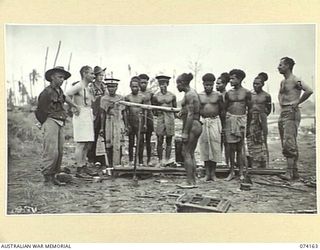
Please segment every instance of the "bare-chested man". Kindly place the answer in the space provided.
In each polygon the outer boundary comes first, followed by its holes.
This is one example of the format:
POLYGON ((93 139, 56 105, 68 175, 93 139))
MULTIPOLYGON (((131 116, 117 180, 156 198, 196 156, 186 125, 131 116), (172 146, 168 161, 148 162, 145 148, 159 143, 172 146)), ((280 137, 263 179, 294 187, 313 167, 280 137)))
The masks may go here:
MULTIPOLYGON (((157 125, 155 130, 157 137, 157 152, 160 165, 165 165, 169 160, 171 155, 172 145, 172 139, 175 133, 175 118, 174 113, 170 112, 166 112, 156 111, 157 119, 157 125), (163 147, 164 137, 166 137, 166 141, 165 162, 163 162, 163 147)), ((158 81, 160 89, 160 92, 154 95, 153 101, 152 101, 154 105, 168 107, 172 107, 177 108, 176 96, 172 93, 166 90, 169 83, 170 77, 163 75, 155 77, 158 81)))
POLYGON ((216 90, 220 92, 221 93, 223 98, 223 102, 225 102, 225 94, 227 93, 226 88, 227 85, 230 79, 230 77, 228 73, 225 72, 221 74, 218 78, 216 84, 216 90))
MULTIPOLYGON (((138 154, 139 164, 143 166, 143 153, 144 143, 142 133, 143 132, 141 129, 140 133, 139 137, 138 138, 139 124, 139 117, 141 112, 143 112, 142 108, 138 107, 130 106, 132 107, 127 107, 127 127, 129 138, 129 159, 130 165, 133 165, 133 159, 134 161, 133 153, 133 149, 135 142, 135 136, 137 139, 140 137, 139 151, 138 154)), ((131 94, 130 94, 125 97, 125 101, 130 102, 142 104, 144 103, 144 97, 143 95, 139 93, 139 88, 140 78, 136 76, 132 77, 130 82, 131 94)), ((142 116, 141 118, 141 127, 143 126, 144 122, 144 120, 142 116)))
POLYGON ((279 129, 282 145, 283 150, 283 154, 287 159, 287 169, 286 174, 281 176, 284 180, 294 180, 299 179, 297 164, 298 158, 297 135, 298 128, 300 123, 301 116, 299 108, 299 104, 303 103, 304 101, 308 99, 313 92, 311 88, 298 78, 292 73, 293 67, 295 63, 294 60, 288 57, 283 57, 280 61, 278 68, 280 74, 284 75, 284 80, 281 81, 278 97, 279 103, 281 108, 281 112, 278 123, 279 129))
POLYGON ((183 108, 179 114, 183 122, 182 135, 183 148, 184 164, 187 174, 187 180, 186 184, 179 185, 179 187, 184 188, 192 188, 196 187, 196 162, 194 154, 197 144, 199 138, 202 132, 202 126, 200 122, 200 102, 199 97, 195 90, 190 88, 190 82, 193 78, 192 74, 184 73, 178 77, 176 81, 179 92, 186 92, 181 104, 183 108))
POLYGON ((254 90, 252 91, 251 108, 249 111, 248 122, 249 128, 247 129, 248 135, 247 133, 248 151, 249 151, 248 164, 249 167, 255 166, 265 168, 269 153, 268 154, 267 138, 268 132, 267 121, 267 117, 271 112, 271 97, 268 93, 263 90, 264 82, 268 80, 268 75, 262 71, 254 80, 253 85, 254 90))
POLYGON ((201 106, 200 113, 202 117, 203 127, 202 133, 199 139, 200 152, 201 156, 201 160, 204 161, 205 168, 206 174, 205 180, 208 181, 212 180, 215 181, 216 179, 215 171, 217 162, 221 162, 222 158, 221 145, 221 132, 224 127, 225 117, 225 112, 224 112, 222 95, 220 93, 213 91, 215 76, 210 73, 206 73, 202 78, 203 82, 204 90, 203 92, 199 94, 200 102, 201 106))
MULTIPOLYGON (((228 73, 227 72, 223 72, 218 78, 216 82, 216 90, 221 93, 223 100, 224 111, 225 109, 225 94, 227 93, 226 88, 227 85, 230 79, 230 77, 228 73)), ((222 146, 220 146, 224 148, 225 163, 226 161, 226 163, 228 167, 230 162, 229 158, 230 158, 229 146, 226 140, 224 132, 221 135, 221 140, 222 146)))
POLYGON ((244 147, 244 143, 246 127, 247 119, 247 113, 250 108, 251 99, 251 95, 250 91, 242 87, 241 83, 245 77, 245 72, 239 69, 234 69, 229 72, 230 78, 230 83, 233 88, 227 92, 225 96, 226 106, 226 125, 225 132, 226 140, 230 147, 230 173, 226 180, 232 180, 235 175, 234 171, 235 159, 235 153, 237 153, 237 162, 239 166, 239 171, 240 181, 244 180, 243 166, 244 162, 245 152, 244 147))
MULTIPOLYGON (((153 118, 153 114, 151 110, 144 110, 144 122, 143 127, 144 125, 145 138, 145 142, 147 154, 147 164, 150 165, 151 157, 151 139, 152 133, 154 130, 153 118)), ((153 97, 153 93, 147 89, 149 78, 149 76, 145 74, 141 74, 139 75, 140 81, 140 85, 139 83, 140 91, 140 95, 141 93, 144 97, 144 104, 149 104, 150 106, 153 97)))

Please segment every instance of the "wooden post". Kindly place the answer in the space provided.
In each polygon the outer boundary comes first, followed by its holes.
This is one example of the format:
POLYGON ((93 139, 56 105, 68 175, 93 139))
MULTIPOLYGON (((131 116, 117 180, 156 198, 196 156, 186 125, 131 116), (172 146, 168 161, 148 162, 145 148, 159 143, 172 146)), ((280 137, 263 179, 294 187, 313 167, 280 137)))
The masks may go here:
MULTIPOLYGON (((67 71, 70 72, 70 66, 72 57, 72 53, 71 51, 68 64, 67 71)), ((67 87, 68 82, 67 80, 64 87, 64 91, 66 91, 66 87, 67 87)))
MULTIPOLYGON (((47 59, 48 55, 49 47, 47 47, 46 52, 45 58, 44 71, 44 75, 45 75, 47 64, 47 59)), ((44 76, 44 89, 46 86, 46 80, 44 76)))
POLYGON ((57 59, 59 54, 61 43, 61 41, 59 41, 58 47, 56 55, 54 62, 53 68, 54 67, 56 66, 57 59))

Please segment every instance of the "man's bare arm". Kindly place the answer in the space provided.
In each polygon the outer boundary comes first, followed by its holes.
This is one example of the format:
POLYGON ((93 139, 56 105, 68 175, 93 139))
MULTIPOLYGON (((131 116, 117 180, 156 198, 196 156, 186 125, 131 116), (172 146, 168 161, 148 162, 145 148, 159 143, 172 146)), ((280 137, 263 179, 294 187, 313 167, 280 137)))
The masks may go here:
POLYGON ((268 116, 271 112, 272 104, 271 96, 268 94, 266 97, 266 110, 268 116))
POLYGON ((313 90, 307 85, 302 82, 300 82, 301 89, 304 91, 302 95, 299 100, 298 105, 302 103, 308 99, 313 93, 313 90))
POLYGON ((225 127, 225 122, 226 114, 224 105, 223 100, 223 99, 222 95, 219 95, 218 105, 219 107, 219 116, 221 121, 222 129, 226 128, 225 127))
POLYGON ((188 138, 190 131, 192 127, 194 115, 194 99, 193 95, 190 95, 186 94, 185 99, 186 105, 187 115, 185 123, 183 130, 182 137, 184 138, 188 138))

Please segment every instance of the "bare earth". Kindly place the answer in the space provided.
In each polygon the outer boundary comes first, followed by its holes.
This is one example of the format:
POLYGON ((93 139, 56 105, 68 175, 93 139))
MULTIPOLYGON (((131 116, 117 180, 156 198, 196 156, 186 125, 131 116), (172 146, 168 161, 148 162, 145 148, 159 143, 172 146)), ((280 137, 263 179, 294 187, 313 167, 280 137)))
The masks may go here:
MULTIPOLYGON (((156 174, 152 176, 146 176, 138 181, 138 187, 134 183, 131 176, 123 177, 108 177, 101 182, 97 182, 77 178, 73 178, 73 182, 65 187, 44 185, 40 170, 41 158, 40 154, 32 154, 21 157, 13 152, 8 160, 8 180, 7 213, 14 214, 33 213, 37 214, 94 213, 172 213, 176 212, 175 203, 177 197, 171 195, 184 193, 193 194, 202 194, 213 197, 227 199, 231 201, 230 213, 316 213, 316 188, 305 185, 305 181, 314 180, 316 175, 316 163, 315 138, 314 134, 301 133, 298 138, 300 151, 299 169, 302 181, 289 184, 283 181, 276 176, 265 176, 252 175, 253 186, 250 191, 241 191, 238 178, 228 182, 221 178, 216 182, 205 182, 198 178, 198 188, 189 190, 180 189, 175 185, 183 182, 186 176, 156 174), (297 189, 294 189, 256 184, 255 181, 283 184, 297 189)), ((281 146, 275 129, 269 139, 270 161, 270 168, 285 168, 286 163, 281 153, 281 146)), ((64 165, 71 167, 73 174, 76 170, 72 168, 74 147, 73 143, 69 142, 65 146, 64 165)), ((25 147, 32 147, 32 144, 26 144, 25 147)))

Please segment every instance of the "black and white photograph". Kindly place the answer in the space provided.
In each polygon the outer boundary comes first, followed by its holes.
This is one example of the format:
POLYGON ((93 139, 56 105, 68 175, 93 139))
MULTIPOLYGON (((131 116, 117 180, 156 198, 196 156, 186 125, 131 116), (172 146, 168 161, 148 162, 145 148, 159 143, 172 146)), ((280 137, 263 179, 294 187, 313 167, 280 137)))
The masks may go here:
POLYGON ((177 213, 247 213, 296 214, 317 214, 316 171, 316 24, 278 24, 205 24, 163 25, 97 25, 5 24, 5 73, 7 124, 6 215, 88 214, 177 213))

